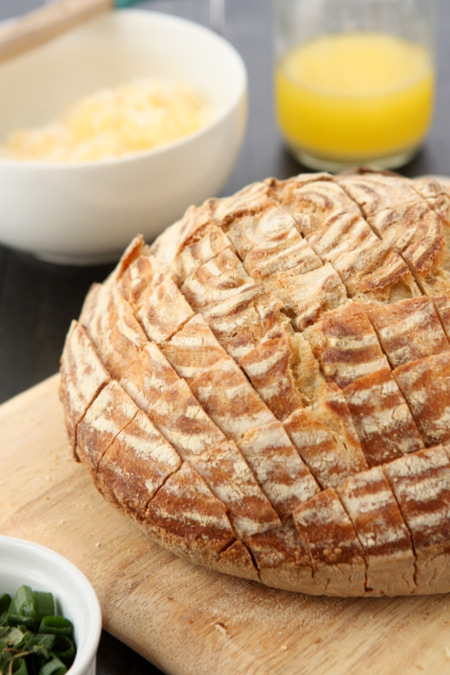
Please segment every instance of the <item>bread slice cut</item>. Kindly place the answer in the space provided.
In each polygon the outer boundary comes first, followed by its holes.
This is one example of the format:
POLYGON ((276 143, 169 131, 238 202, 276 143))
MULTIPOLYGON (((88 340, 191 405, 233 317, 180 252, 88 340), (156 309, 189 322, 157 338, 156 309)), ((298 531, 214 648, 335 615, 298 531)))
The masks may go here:
POLYGON ((334 268, 329 262, 322 266, 302 274, 298 274, 290 272, 283 272, 278 275, 278 280, 284 289, 289 303, 287 308, 295 317, 292 322, 296 329, 303 330, 308 326, 313 324, 325 313, 348 302, 348 295, 341 278, 334 268))
POLYGON ((77 439, 76 454, 85 465, 91 474, 95 478, 100 461, 104 454, 117 436, 134 418, 137 414, 139 409, 115 380, 111 380, 99 393, 89 407, 77 426, 76 441, 77 439))
POLYGON ((319 490, 317 483, 292 443, 281 423, 276 421, 250 430, 244 434, 237 444, 241 452, 277 513, 282 520, 286 520, 300 503, 306 501, 319 490))
POLYGON ((273 206, 274 202, 265 183, 257 181, 246 186, 234 194, 224 198, 213 198, 206 201, 205 204, 214 220, 226 233, 232 222, 242 217, 255 215, 273 206))
POLYGON ((419 593, 449 592, 450 588, 448 569, 450 553, 449 543, 450 503, 450 469, 448 447, 436 446, 398 459, 384 467, 384 471, 391 485, 412 538, 416 559, 415 583, 419 593))
POLYGON ((409 408, 390 369, 386 367, 358 378, 342 389, 366 459, 369 466, 381 465, 393 461, 396 457, 419 450, 424 447, 423 441, 409 408))
POLYGON ((401 366, 395 369, 393 373, 414 417, 416 424, 420 431, 426 446, 430 446, 450 442, 450 352, 443 352, 401 366))
POLYGON ((449 238, 447 225, 443 218, 432 209, 427 199, 423 198, 412 182, 405 178, 395 175, 379 175, 368 172, 338 178, 339 183, 359 206, 367 221, 378 236, 392 246, 405 260, 423 293, 432 296, 450 292, 449 262, 450 256, 447 242, 449 238))
POLYGON ((316 583, 314 578, 311 556, 306 544, 302 539, 291 517, 284 521, 282 525, 262 533, 255 534, 246 541, 258 568, 260 580, 267 585, 291 591, 297 591, 300 587, 306 592, 319 595, 323 594, 325 586, 323 583, 316 583))
POLYGON ((336 180, 349 196, 360 208, 363 215, 367 221, 371 223, 371 218, 380 213, 391 214, 389 219, 393 222, 397 221, 402 209, 418 202, 418 193, 413 184, 410 180, 397 174, 386 172, 376 172, 364 169, 358 171, 337 175, 336 180))
POLYGON ((98 487, 104 496, 137 519, 143 520, 150 501, 169 476, 181 467, 181 459, 174 449, 153 425, 147 415, 139 410, 133 419, 114 439, 102 456, 97 466, 96 481, 98 487))
POLYGON ((333 384, 327 384, 314 404, 307 407, 298 409, 283 421, 283 425, 297 450, 322 489, 341 484, 347 476, 360 472, 368 466, 361 447, 353 421, 341 390, 333 384))
POLYGON ((149 503, 142 526, 149 535, 170 550, 195 562, 212 566, 217 563, 221 551, 234 542, 236 537, 228 517, 226 507, 211 491, 205 482, 188 462, 183 462, 179 470, 175 472, 168 478, 149 503))
POLYGON ((271 193, 295 220, 297 227, 314 251, 324 263, 331 263, 343 281, 349 297, 358 299, 364 302, 394 302, 401 297, 416 297, 420 292, 405 262, 398 253, 375 233, 363 216, 359 207, 338 183, 330 175, 323 176, 319 175, 317 180, 305 180, 302 175, 291 181, 279 182, 271 181, 271 193))
POLYGON ((447 244, 449 246, 449 238, 448 229, 450 225, 450 182, 448 178, 442 177, 438 180, 430 176, 421 178, 415 178, 411 181, 413 187, 429 205, 443 221, 445 228, 445 233, 447 244))
POLYGON ((368 309, 367 314, 376 331, 384 352, 393 368, 425 357, 429 355, 441 353, 450 349, 450 344, 444 331, 432 301, 425 296, 403 300, 391 305, 374 309, 368 309))
POLYGON ((196 314, 187 322, 167 341, 161 344, 161 349, 179 376, 189 382, 218 362, 226 358, 226 352, 212 332, 209 326, 201 314, 196 314))
POLYGON ((89 407, 99 393, 112 380, 100 359, 86 331, 77 321, 73 320, 65 340, 61 361, 61 376, 59 393, 65 414, 65 422, 69 440, 73 453, 77 442, 76 436, 77 425, 84 416, 89 407))
POLYGON ((414 566, 415 560, 409 532, 405 524, 394 495, 381 467, 374 467, 369 470, 350 477, 337 490, 340 499, 353 524, 357 536, 361 544, 367 564, 366 581, 366 591, 379 595, 382 588, 385 595, 397 595, 400 589, 402 594, 408 594, 414 591, 414 566))
POLYGON ((306 240, 295 229, 291 229, 286 232, 269 240, 265 239, 254 245, 245 255, 244 264, 247 271, 255 280, 263 281, 277 289, 276 278, 282 272, 294 271, 302 274, 318 268, 322 266, 322 262, 306 240))
POLYGON ((307 502, 297 508, 293 515, 295 524, 302 538, 306 542, 312 559, 314 584, 320 588, 323 594, 341 596, 345 587, 347 595, 363 595, 365 591, 366 564, 363 549, 356 534, 352 523, 334 489, 327 488, 313 497, 307 502))
POLYGON ((304 335, 310 344, 313 352, 320 364, 323 373, 326 379, 334 381, 339 387, 344 387, 362 376, 374 373, 389 366, 387 360, 380 346, 377 335, 368 317, 364 307, 358 303, 349 303, 333 311, 327 313, 318 321, 305 331, 304 335))
POLYGON ((205 411, 226 436, 235 441, 240 440, 245 433, 275 421, 275 417, 259 396, 235 361, 230 357, 226 356, 223 360, 219 361, 208 369, 204 370, 199 376, 190 382, 190 387, 194 395, 205 411))
POLYGON ((287 332, 279 337, 263 340, 240 359, 240 365, 256 390, 268 407, 278 419, 283 420, 298 408, 308 404, 308 391, 297 378, 298 364, 301 357, 299 353, 296 337, 287 332))

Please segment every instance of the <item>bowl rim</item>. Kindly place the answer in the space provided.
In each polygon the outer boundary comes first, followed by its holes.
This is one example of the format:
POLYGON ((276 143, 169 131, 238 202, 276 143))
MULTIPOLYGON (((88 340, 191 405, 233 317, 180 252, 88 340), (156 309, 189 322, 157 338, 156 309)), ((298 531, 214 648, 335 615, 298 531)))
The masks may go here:
MULTIPOLYGON (((44 561, 50 559, 62 570, 75 580, 87 600, 93 628, 86 637, 85 644, 82 652, 77 648, 76 657, 68 672, 72 675, 83 675, 96 656, 102 630, 102 613, 100 604, 94 588, 81 570, 67 558, 51 548, 27 539, 6 535, 0 535, 0 553, 2 549, 27 555, 33 552, 44 561)), ((47 588, 48 592, 53 592, 51 588, 47 588)))
POLYGON ((128 153, 117 157, 111 157, 94 160, 70 161, 58 161, 18 159, 0 156, 0 168, 11 168, 16 170, 71 171, 82 169, 92 170, 102 167, 113 167, 155 157, 177 149, 194 142, 198 138, 207 134, 222 122, 236 107, 248 90, 248 76, 245 63, 240 53, 230 42, 210 28, 194 21, 179 16, 157 11, 126 7, 113 10, 94 19, 89 23, 113 20, 118 20, 120 16, 133 16, 137 18, 169 24, 186 26, 192 31, 212 37, 225 48, 234 59, 240 73, 240 81, 237 86, 235 96, 217 111, 207 123, 195 131, 173 141, 151 149, 128 153))

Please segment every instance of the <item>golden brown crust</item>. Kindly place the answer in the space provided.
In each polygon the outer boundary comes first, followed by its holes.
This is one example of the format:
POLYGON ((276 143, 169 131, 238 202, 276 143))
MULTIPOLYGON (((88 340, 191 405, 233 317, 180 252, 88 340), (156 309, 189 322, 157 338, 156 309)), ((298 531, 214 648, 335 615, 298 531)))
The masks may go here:
POLYGON ((94 476, 97 472, 99 462, 108 448, 119 434, 134 418, 138 412, 138 408, 119 385, 112 379, 100 392, 90 405, 82 419, 78 422, 76 436, 77 446, 76 451, 78 456, 94 476))
POLYGON ((125 511, 130 511, 139 518, 143 519, 149 502, 156 492, 173 472, 181 467, 181 459, 174 449, 158 431, 143 412, 139 410, 132 420, 115 438, 101 458, 97 468, 96 482, 101 492, 122 507, 125 511))
POLYGON ((206 204, 210 211, 215 222, 219 224, 221 228, 227 231, 231 223, 240 217, 256 215, 267 208, 273 205, 273 201, 270 197, 266 183, 256 182, 245 187, 230 197, 219 199, 210 199, 206 204))
POLYGON ((191 390, 196 398, 210 417, 224 433, 227 437, 235 441, 240 440, 245 433, 261 426, 275 421, 274 415, 262 401, 248 381, 244 374, 231 357, 228 356, 204 371, 190 383, 191 390))
POLYGON ((322 488, 338 485, 344 481, 347 476, 365 469, 367 465, 361 446, 346 403, 341 391, 333 385, 327 385, 323 390, 319 399, 314 405, 298 409, 284 421, 283 425, 291 440, 314 477, 322 488))
POLYGON ((207 369, 227 357, 226 353, 212 332, 207 323, 201 314, 196 314, 174 334, 170 340, 161 344, 161 349, 179 376, 189 382, 194 379, 207 369))
POLYGON ((354 173, 338 175, 337 180, 339 184, 359 207, 366 220, 370 223, 370 218, 376 214, 383 212, 389 213, 391 222, 398 220, 397 216, 402 208, 418 201, 418 194, 409 180, 395 174, 377 173, 370 171, 359 171, 354 173))
POLYGON ((319 490, 317 483, 289 438, 281 423, 274 422, 251 430, 246 433, 238 443, 239 449, 280 518, 284 520, 291 514, 298 505, 308 499, 319 490))
POLYGON ((423 438, 426 446, 430 446, 450 442, 450 352, 444 352, 440 354, 430 356, 401 366, 392 371, 407 402, 423 438))
POLYGON ((357 303, 350 303, 334 311, 328 313, 305 332, 307 338, 326 378, 333 381, 340 387, 344 387, 362 376, 377 372, 388 365, 375 332, 368 318, 365 308, 357 303))
POLYGON ((379 341, 393 368, 424 357, 450 350, 450 346, 431 299, 424 297, 400 301, 395 304, 368 310, 368 315, 377 333, 379 341))
POLYGON ((313 324, 325 313, 348 302, 347 291, 338 272, 329 262, 322 266, 302 274, 297 274, 291 271, 279 273, 278 279, 285 292, 288 302, 287 308, 296 316, 292 323, 297 330, 303 330, 308 326, 313 324))
POLYGON ((77 425, 84 415, 89 407, 103 387, 107 385, 111 378, 101 361, 84 328, 77 321, 72 321, 69 331, 66 338, 61 359, 61 373, 60 396, 65 414, 66 427, 72 448, 75 451, 77 425))
POLYGON ((240 365, 250 380, 254 388, 277 418, 283 420, 298 408, 308 403, 307 399, 295 374, 295 348, 292 344, 291 335, 285 334, 276 338, 264 340, 240 359, 240 365))
POLYGON ((293 515, 295 524, 302 538, 307 544, 313 564, 313 575, 315 584, 323 588, 323 592, 329 595, 342 595, 344 588, 349 589, 349 594, 363 595, 365 591, 364 583, 365 577, 365 568, 364 553, 351 522, 333 488, 329 488, 316 495, 307 502, 297 508, 293 515))
POLYGON ((375 372, 359 378, 344 388, 344 395, 357 431, 367 462, 369 466, 385 464, 404 454, 417 451, 423 447, 423 442, 408 406, 389 368, 385 367, 375 372))
POLYGON ((449 538, 450 534, 450 466, 448 448, 438 446, 401 458, 383 468, 389 480, 410 533, 416 557, 416 578, 417 592, 423 593, 444 592, 450 591, 450 581, 448 575, 448 567, 450 552, 449 538))
POLYGON ((229 440, 211 450, 195 458, 194 462, 199 472, 207 481, 213 491, 228 508, 231 521, 238 536, 244 540, 253 534, 267 530, 279 525, 280 520, 277 514, 236 445, 229 440))
POLYGON ((340 177, 339 183, 359 206, 369 225, 380 238, 391 245, 403 258, 408 265, 418 285, 425 294, 432 296, 450 292, 450 278, 446 269, 449 260, 448 235, 443 217, 432 208, 429 202, 416 188, 413 182, 396 175, 381 175, 365 173, 358 175, 340 177))
POLYGON ((215 497, 206 484, 192 467, 185 461, 177 472, 171 475, 149 503, 142 526, 149 535, 156 538, 163 545, 173 551, 205 565, 217 560, 221 551, 235 540, 235 535, 228 518, 225 506, 215 497))
POLYGON ((241 577, 255 581, 260 581, 259 575, 249 551, 245 544, 241 540, 237 540, 221 552, 218 561, 213 564, 212 568, 217 571, 241 577))
POLYGON ((87 468, 97 489, 157 542, 182 557, 215 570, 292 591, 335 596, 407 595, 450 591, 450 277, 450 199, 447 188, 434 179, 413 179, 365 169, 343 175, 304 174, 282 181, 272 178, 248 186, 234 195, 191 207, 149 247, 138 234, 104 283, 91 286, 78 320, 72 323, 62 352, 60 395, 72 449, 87 468))
POLYGON ((291 516, 280 526, 271 530, 254 535, 247 540, 247 545, 252 554, 259 572, 260 579, 267 585, 294 591, 302 589, 306 592, 319 594, 323 593, 323 588, 314 583, 311 557, 308 549, 294 524, 291 516))
POLYGON ((333 264, 340 275, 347 289, 349 297, 362 302, 391 303, 403 298, 415 297, 420 294, 420 290, 404 260, 385 242, 378 240, 373 241, 367 240, 364 245, 338 255, 333 260, 333 264))
POLYGON ((366 591, 377 595, 409 594, 414 591, 414 556, 409 532, 404 522, 391 488, 380 467, 375 467, 367 471, 350 477, 337 491, 344 507, 353 524, 357 536, 361 544, 367 565, 366 576, 366 591))
POLYGON ((450 295, 440 295, 432 298, 433 304, 442 324, 442 325, 448 340, 450 335, 450 295))
MULTIPOLYGON (((442 176, 438 179, 432 177, 417 178, 412 181, 414 189, 426 200, 429 205, 443 221, 446 232, 450 224, 450 178, 442 176)), ((448 245, 449 236, 447 231, 445 234, 448 245)))

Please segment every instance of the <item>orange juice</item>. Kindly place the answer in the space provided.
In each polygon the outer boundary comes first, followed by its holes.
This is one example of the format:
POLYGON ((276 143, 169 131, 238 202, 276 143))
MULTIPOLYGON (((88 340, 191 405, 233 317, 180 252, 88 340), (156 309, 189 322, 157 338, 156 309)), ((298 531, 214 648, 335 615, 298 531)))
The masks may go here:
POLYGON ((303 152, 314 157, 344 163, 360 162, 412 153, 417 149, 429 126, 432 112, 434 72, 431 56, 425 47, 390 35, 370 32, 356 32, 325 36, 304 44, 289 52, 277 65, 275 75, 275 89, 278 124, 288 144, 299 157, 303 152))

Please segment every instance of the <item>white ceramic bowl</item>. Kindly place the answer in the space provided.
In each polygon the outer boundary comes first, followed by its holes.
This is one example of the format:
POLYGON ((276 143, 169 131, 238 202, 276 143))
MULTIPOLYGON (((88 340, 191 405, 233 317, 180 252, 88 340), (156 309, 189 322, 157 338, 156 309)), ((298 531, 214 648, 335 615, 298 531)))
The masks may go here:
POLYGON ((0 594, 9 593, 12 597, 21 585, 28 585, 34 590, 53 592, 60 613, 74 624, 74 635, 77 651, 75 660, 68 672, 72 675, 96 675, 96 656, 102 628, 101 609, 95 592, 87 579, 78 568, 65 558, 52 550, 29 541, 13 537, 0 536, 0 594))
POLYGON ((0 91, 4 93, 0 107, 0 144, 10 132, 20 128, 44 125, 59 116, 65 107, 82 97, 106 87, 115 87, 135 79, 154 77, 183 81, 206 94, 215 111, 209 124, 194 134, 169 145, 124 158, 70 164, 26 162, 0 158, 0 243, 60 263, 87 264, 114 260, 138 232, 149 242, 166 227, 179 218, 187 207, 217 195, 231 173, 243 140, 247 116, 247 77, 244 63, 234 47, 216 33, 196 23, 160 13, 134 9, 112 11, 31 52, 3 64, 0 69, 0 91))

